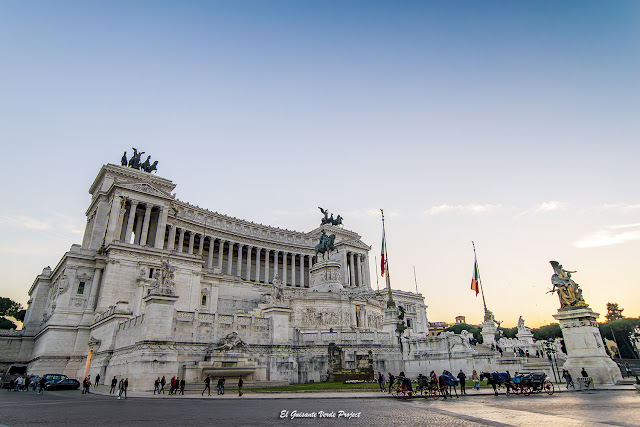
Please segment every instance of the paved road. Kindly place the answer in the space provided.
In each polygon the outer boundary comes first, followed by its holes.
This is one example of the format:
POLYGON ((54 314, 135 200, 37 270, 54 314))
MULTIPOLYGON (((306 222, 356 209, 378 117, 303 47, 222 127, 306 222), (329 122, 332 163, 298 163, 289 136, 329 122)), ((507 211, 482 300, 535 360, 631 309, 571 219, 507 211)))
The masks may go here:
POLYGON ((138 398, 118 400, 113 397, 93 394, 84 396, 78 391, 58 391, 38 395, 32 392, 8 392, 0 389, 0 426, 34 426, 90 425, 94 427, 121 425, 147 426, 170 425, 190 426, 220 424, 225 425, 274 426, 297 425, 404 426, 408 425, 469 426, 487 425, 538 426, 545 424, 556 426, 611 425, 626 426, 640 426, 640 395, 634 391, 603 391, 531 396, 476 396, 444 401, 416 400, 401 401, 389 398, 337 399, 277 399, 231 400, 167 398, 158 399, 138 398), (294 410, 300 413, 316 413, 316 419, 290 419, 294 410), (340 412, 360 414, 352 419, 338 418, 340 412), (319 418, 319 412, 335 413, 336 418, 319 418), (288 418, 280 419, 281 411, 288 411, 288 418))

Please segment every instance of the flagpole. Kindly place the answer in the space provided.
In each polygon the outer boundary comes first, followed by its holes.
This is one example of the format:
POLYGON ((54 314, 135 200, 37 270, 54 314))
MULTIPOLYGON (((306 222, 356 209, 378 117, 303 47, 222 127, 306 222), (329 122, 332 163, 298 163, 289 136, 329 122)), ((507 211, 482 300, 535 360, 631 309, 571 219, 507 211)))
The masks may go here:
POLYGON ((416 274, 415 265, 413 266, 414 274, 414 278, 416 289, 416 294, 419 294, 418 290, 417 279, 416 274))
POLYGON ((487 309, 485 298, 483 291, 482 283, 480 275, 479 268, 477 261, 477 256, 474 242, 472 241, 473 248, 474 252, 475 264, 475 268, 477 268, 478 274, 478 280, 483 300, 484 309, 486 315, 487 309))
POLYGON ((374 256, 374 260, 376 271, 376 279, 377 289, 377 293, 378 297, 380 295, 379 284, 378 278, 377 273, 378 275, 377 262, 377 256, 374 256))
POLYGON ((388 292, 387 308, 395 308, 395 303, 392 296, 391 288, 390 283, 389 264, 388 253, 387 248, 385 226, 383 209, 379 209, 381 210, 383 230, 384 254, 384 258, 386 283, 388 292))

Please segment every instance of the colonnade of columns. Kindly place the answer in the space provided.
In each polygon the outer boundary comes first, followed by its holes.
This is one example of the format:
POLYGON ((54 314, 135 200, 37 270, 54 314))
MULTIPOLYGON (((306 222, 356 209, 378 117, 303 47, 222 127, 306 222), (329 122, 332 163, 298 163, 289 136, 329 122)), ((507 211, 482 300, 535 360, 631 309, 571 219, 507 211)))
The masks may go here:
POLYGON ((347 252, 344 260, 344 272, 349 276, 344 278, 349 280, 344 280, 345 284, 347 284, 351 287, 360 287, 370 283, 368 264, 368 255, 359 253, 347 252))
POLYGON ((238 276, 244 280, 259 283, 273 283, 276 273, 283 284, 299 287, 310 287, 309 270, 313 264, 313 255, 277 250, 236 242, 202 234, 170 225, 166 225, 169 229, 166 249, 191 255, 198 254, 206 259, 206 268, 210 269, 216 266, 224 274, 238 276))
POLYGON ((132 200, 121 206, 116 235, 118 240, 130 243, 152 246, 158 248, 162 248, 164 243, 164 238, 168 212, 164 206, 155 205, 132 200))
MULTIPOLYGON (((313 264, 313 255, 271 249, 222 239, 167 224, 167 207, 129 200, 120 208, 115 235, 119 236, 119 240, 130 243, 153 246, 191 255, 204 256, 207 245, 206 268, 211 269, 215 264, 223 274, 238 276, 247 281, 258 283, 273 283, 276 276, 285 285, 299 287, 310 287, 310 270, 313 264)), ((360 287, 370 283, 367 254, 346 251, 342 256, 342 273, 343 283, 352 287, 360 287)))

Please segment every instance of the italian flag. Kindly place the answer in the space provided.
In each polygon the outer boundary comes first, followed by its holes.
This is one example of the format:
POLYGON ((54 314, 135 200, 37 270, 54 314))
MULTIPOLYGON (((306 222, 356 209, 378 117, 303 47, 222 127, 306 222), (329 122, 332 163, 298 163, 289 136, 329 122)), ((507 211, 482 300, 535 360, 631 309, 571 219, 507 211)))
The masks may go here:
POLYGON ((385 254, 386 250, 385 245, 385 240, 384 231, 383 234, 381 249, 381 276, 385 277, 384 276, 385 272, 385 254))
POLYGON ((474 266, 474 272, 473 277, 471 283, 471 290, 476 292, 476 296, 478 295, 479 291, 479 274, 478 270, 477 259, 475 259, 474 266))

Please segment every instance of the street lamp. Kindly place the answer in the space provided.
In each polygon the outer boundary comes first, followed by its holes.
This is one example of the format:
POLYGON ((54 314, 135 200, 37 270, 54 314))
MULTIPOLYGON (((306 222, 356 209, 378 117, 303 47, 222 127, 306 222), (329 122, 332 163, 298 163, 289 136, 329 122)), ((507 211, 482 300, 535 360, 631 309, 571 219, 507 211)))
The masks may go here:
POLYGON ((552 346, 551 342, 545 342, 544 347, 545 351, 553 373, 556 383, 559 384, 560 382, 559 377, 560 379, 560 374, 558 369, 557 364, 556 350, 552 346), (555 360, 555 371, 554 368, 554 358, 555 360), (557 371, 557 376, 556 374, 557 371))

